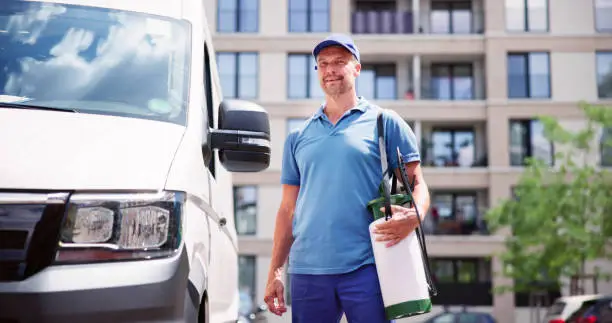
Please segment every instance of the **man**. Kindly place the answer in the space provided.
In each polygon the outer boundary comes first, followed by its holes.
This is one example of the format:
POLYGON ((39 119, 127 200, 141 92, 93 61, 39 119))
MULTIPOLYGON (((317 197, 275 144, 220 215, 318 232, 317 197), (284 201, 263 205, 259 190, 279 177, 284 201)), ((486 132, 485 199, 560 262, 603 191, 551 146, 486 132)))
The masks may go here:
MULTIPOLYGON (((344 312, 350 323, 386 323, 383 303, 372 250, 368 226, 373 218, 365 206, 369 201, 379 197, 378 188, 382 180, 379 148, 376 135, 376 116, 380 109, 355 93, 355 79, 361 71, 359 51, 349 36, 332 34, 313 49, 320 85, 325 93, 325 103, 300 129, 289 134, 284 147, 281 181, 282 185, 282 200, 276 219, 271 264, 264 299, 273 313, 280 315, 287 311, 284 299, 283 266, 289 256, 289 272, 291 279, 292 323, 327 323, 338 322, 344 312)), ((422 217, 429 207, 429 193, 420 168, 420 158, 414 133, 398 114, 392 111, 384 111, 385 135, 389 165, 399 174, 396 148, 400 148, 405 167, 410 178, 416 177, 413 194, 422 217)), ((393 206, 393 218, 377 228, 380 239, 390 247, 403 239, 418 226, 415 209, 393 206)))

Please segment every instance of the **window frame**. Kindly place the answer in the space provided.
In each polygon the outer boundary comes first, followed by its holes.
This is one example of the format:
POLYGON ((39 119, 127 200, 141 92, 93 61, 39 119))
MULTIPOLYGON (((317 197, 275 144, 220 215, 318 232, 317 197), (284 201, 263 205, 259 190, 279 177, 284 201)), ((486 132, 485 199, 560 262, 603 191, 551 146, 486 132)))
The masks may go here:
MULTIPOLYGON (((260 71, 260 60, 259 53, 255 51, 218 51, 216 54, 216 60, 219 65, 219 56, 224 55, 233 56, 234 62, 234 66, 236 73, 232 75, 232 81, 234 85, 234 90, 236 92, 231 94, 233 95, 228 95, 227 90, 229 89, 223 89, 224 91, 223 95, 227 98, 236 99, 257 100, 259 97, 260 87, 259 83, 260 71), (240 57, 244 55, 253 55, 256 61, 255 70, 255 75, 252 76, 255 78, 254 87, 254 96, 240 96, 240 79, 242 78, 240 61, 240 57)), ((222 73, 220 73, 220 77, 226 76, 222 73)), ((218 65, 219 70, 222 68, 218 65)))
POLYGON ((259 187, 256 185, 235 185, 232 190, 233 194, 234 221, 236 228, 236 233, 240 236, 257 236, 258 217, 257 210, 258 206, 259 187), (255 213, 252 225, 253 229, 248 231, 244 231, 239 230, 238 225, 239 221, 238 216, 239 215, 237 201, 237 195, 240 189, 254 189, 255 193, 255 199, 254 203, 255 213))
POLYGON ((226 31, 221 29, 221 18, 222 10, 220 5, 219 5, 221 1, 228 1, 226 0, 218 0, 217 3, 216 31, 216 32, 221 34, 236 33, 259 33, 260 19, 260 0, 236 0, 236 9, 228 12, 232 12, 234 15, 234 23, 235 29, 226 31), (254 12, 254 16, 256 20, 255 29, 253 30, 243 30, 241 23, 241 19, 242 15, 250 12, 252 10, 242 9, 242 1, 256 1, 256 6, 254 12))
MULTIPOLYGON (((371 71, 374 73, 373 96, 372 98, 367 98, 365 99, 382 100, 396 100, 399 98, 398 87, 398 77, 397 64, 393 62, 384 62, 379 63, 367 63, 361 64, 361 74, 364 71, 371 71), (381 98, 378 92, 378 88, 377 83, 380 77, 388 77, 391 76, 394 78, 394 87, 393 92, 394 94, 392 98, 381 98), (386 69, 393 71, 392 75, 387 75, 379 71, 386 69)), ((359 78, 357 78, 355 86, 357 90, 358 88, 359 78)))
MULTIPOLYGON (((508 138, 509 142, 508 145, 509 149, 508 154, 510 167, 526 167, 525 159, 534 157, 533 152, 534 152, 534 148, 532 144, 533 130, 533 122, 541 122, 536 119, 527 119, 513 118, 508 121, 509 128, 508 126, 509 132, 508 138), (522 143, 527 143, 527 146, 522 146, 521 149, 525 148, 526 152, 527 153, 523 154, 522 163, 519 165, 513 164, 512 157, 512 128, 513 124, 520 124, 525 131, 521 139, 522 143)), ((551 152, 550 157, 550 164, 547 166, 553 167, 555 164, 555 149, 554 142, 548 139, 547 139, 549 143, 551 152)))
POLYGON ((552 85, 551 64, 550 51, 533 51, 531 52, 507 52, 506 59, 507 64, 506 68, 507 84, 507 98, 511 100, 531 99, 542 100, 552 99, 552 85), (547 69, 546 78, 548 91, 546 96, 533 96, 532 92, 532 77, 539 74, 532 74, 531 59, 535 55, 546 55, 547 64, 546 69, 547 69), (511 88, 512 82, 510 82, 510 77, 514 75, 510 73, 510 66, 509 62, 511 57, 521 57, 524 62, 524 70, 522 74, 525 90, 526 88, 526 96, 511 96, 511 88))
POLYGON ((529 24, 531 9, 529 5, 529 0, 520 0, 522 4, 523 15, 522 28, 509 28, 509 21, 508 17, 509 15, 508 6, 508 2, 513 0, 505 0, 504 4, 505 12, 505 28, 506 32, 513 33, 550 33, 550 0, 545 0, 545 9, 546 25, 544 29, 531 29, 529 24))
POLYGON ((597 89, 598 99, 612 99, 612 89, 611 89, 609 94, 605 95, 602 95, 601 89, 600 76, 601 78, 600 67, 599 62, 600 56, 610 56, 610 61, 611 63, 609 75, 610 81, 612 83, 612 50, 600 50, 595 52, 595 57, 596 77, 597 89))
POLYGON ((429 33, 434 34, 442 35, 467 34, 472 34, 476 33, 474 11, 474 9, 471 1, 444 1, 442 2, 431 2, 431 8, 429 14, 429 33), (464 33, 456 32, 454 27, 453 12, 456 11, 464 11, 468 10, 470 14, 469 21, 468 32, 464 33), (448 16, 448 24, 449 28, 444 32, 434 32, 432 26, 433 28, 433 20, 432 16, 434 12, 445 12, 448 16))
POLYGON ((331 30, 331 0, 327 0, 327 7, 325 12, 327 16, 327 26, 326 30, 323 30, 314 32, 312 25, 312 19, 313 13, 318 12, 324 12, 322 11, 314 9, 312 3, 315 1, 322 1, 320 0, 298 0, 306 2, 306 9, 304 10, 292 8, 292 0, 287 0, 287 32, 291 34, 294 33, 329 33, 331 30), (297 13, 306 14, 306 26, 305 30, 292 30, 291 20, 292 14, 297 13))
POLYGON ((312 85, 313 78, 318 81, 318 75, 315 69, 315 64, 314 57, 312 57, 312 54, 304 53, 297 53, 291 52, 287 54, 286 75, 287 75, 286 90, 286 96, 288 100, 318 99, 323 99, 324 95, 319 96, 313 95, 315 92, 312 85), (305 81, 306 87, 305 92, 306 92, 304 96, 295 96, 291 95, 292 82, 291 82, 293 69, 291 68, 291 64, 290 62, 292 57, 306 58, 304 69, 305 70, 299 71, 305 74, 306 80, 305 81))
POLYGON ((241 284, 242 282, 240 278, 241 269, 240 263, 243 258, 246 262, 253 265, 252 268, 253 268, 252 273, 253 280, 250 282, 249 287, 252 288, 251 292, 249 295, 254 304, 257 304, 257 261, 258 256, 251 254, 238 254, 238 262, 239 266, 238 270, 239 276, 238 287, 239 291, 243 285, 241 284))
MULTIPOLYGON (((463 127, 433 127, 432 128, 428 136, 429 142, 432 146, 431 151, 433 155, 433 149, 434 140, 433 138, 435 133, 450 133, 453 147, 448 149, 454 150, 456 142, 456 133, 467 132, 471 133, 473 136, 473 140, 474 150, 473 163, 477 162, 478 153, 476 149, 476 139, 477 135, 476 128, 467 126, 463 127)), ((435 166, 436 160, 435 162, 435 157, 432 156, 432 160, 434 164, 432 167, 445 168, 471 168, 475 166, 435 166)), ((456 162, 455 158, 453 158, 452 162, 456 162)), ((429 159, 424 162, 429 163, 429 159)), ((428 149, 428 147, 424 147, 424 149, 428 149)))
MULTIPOLYGON (((594 28, 596 33, 602 33, 606 34, 608 33, 612 33, 612 25, 608 28, 600 28, 599 23, 600 22, 597 18, 597 13, 600 5, 599 1, 607 1, 605 0, 594 0, 593 3, 593 18, 594 28)), ((611 13, 612 11, 612 6, 610 7, 611 13)), ((610 4, 612 4, 612 0, 610 4)))
POLYGON ((489 272, 481 270, 483 268, 490 267, 491 263, 487 259, 475 257, 431 257, 430 261, 432 269, 432 273, 436 273, 436 266, 440 263, 451 263, 453 272, 452 277, 452 281, 438 281, 441 283, 445 283, 470 284, 475 283, 490 282, 491 274, 490 269, 489 272), (475 280, 466 282, 459 280, 459 263, 467 263, 472 265, 474 269, 472 272, 474 274, 475 280), (485 278, 487 275, 489 279, 485 278))
MULTIPOLYGON (((478 210, 478 193, 475 191, 455 191, 439 190, 431 193, 432 197, 431 198, 431 203, 434 207, 436 198, 441 196, 446 197, 450 196, 451 200, 451 207, 452 211, 451 212, 452 216, 444 219, 454 221, 458 221, 456 217, 457 209, 457 202, 458 198, 462 197, 466 197, 473 198, 473 204, 476 211, 476 217, 479 217, 478 210)), ((475 220, 478 221, 478 219, 475 220)))
POLYGON ((435 88, 433 84, 434 78, 434 71, 441 69, 447 69, 449 79, 451 80, 450 85, 450 89, 451 98, 448 100, 455 101, 464 101, 475 100, 476 91, 475 90, 476 81, 475 77, 474 64, 471 62, 460 62, 454 63, 432 63, 430 66, 430 83, 432 95, 432 99, 439 100, 447 100, 445 99, 441 99, 439 95, 435 97, 433 93, 435 88), (468 68, 469 70, 470 78, 472 83, 471 88, 470 98, 466 99, 458 99, 455 94, 455 85, 454 81, 456 72, 455 74, 457 68, 468 68))

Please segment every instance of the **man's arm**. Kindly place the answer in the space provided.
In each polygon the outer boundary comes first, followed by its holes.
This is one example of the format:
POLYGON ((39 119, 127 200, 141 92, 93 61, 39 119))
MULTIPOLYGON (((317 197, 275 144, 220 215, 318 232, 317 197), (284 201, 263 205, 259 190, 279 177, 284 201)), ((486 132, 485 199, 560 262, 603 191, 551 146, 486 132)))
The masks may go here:
POLYGON ((268 282, 270 282, 277 278, 283 279, 282 278, 277 276, 284 272, 283 268, 289 254, 290 248, 293 242, 292 223, 293 215, 299 191, 299 186, 291 185, 282 185, 282 199, 276 218, 273 239, 272 255, 268 277, 268 282))
MULTIPOLYGON (((423 220, 424 219, 429 210, 430 202, 430 196, 428 187, 423 175, 421 166, 419 161, 415 161, 413 162, 405 163, 404 166, 410 182, 414 177, 414 186, 412 194, 419 211, 419 214, 423 220)), ((399 169, 396 169, 396 174, 397 178, 401 178, 401 175, 399 169)))

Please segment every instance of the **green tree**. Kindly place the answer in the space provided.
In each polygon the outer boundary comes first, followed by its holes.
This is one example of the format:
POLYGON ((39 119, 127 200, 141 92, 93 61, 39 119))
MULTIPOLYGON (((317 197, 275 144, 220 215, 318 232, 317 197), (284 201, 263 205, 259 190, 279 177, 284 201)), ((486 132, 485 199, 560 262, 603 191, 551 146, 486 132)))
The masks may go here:
POLYGON ((515 187, 513 198, 504 200, 487 212, 486 218, 492 230, 497 230, 505 227, 512 229, 512 235, 505 240, 506 249, 499 255, 503 263, 503 271, 499 273, 514 280, 514 287, 502 286, 498 292, 510 290, 528 292, 540 288, 533 282, 559 282, 562 277, 581 277, 585 274, 585 263, 590 260, 607 258, 612 260, 612 177, 610 172, 602 169, 587 160, 589 156, 603 148, 612 150, 612 141, 608 140, 601 145, 594 145, 601 128, 612 128, 612 108, 585 104, 579 106, 584 112, 587 122, 586 128, 578 132, 572 132, 562 127, 553 117, 539 117, 545 129, 545 136, 554 143, 556 147, 564 147, 555 154, 555 166, 551 167, 537 159, 529 159, 523 173, 515 187))

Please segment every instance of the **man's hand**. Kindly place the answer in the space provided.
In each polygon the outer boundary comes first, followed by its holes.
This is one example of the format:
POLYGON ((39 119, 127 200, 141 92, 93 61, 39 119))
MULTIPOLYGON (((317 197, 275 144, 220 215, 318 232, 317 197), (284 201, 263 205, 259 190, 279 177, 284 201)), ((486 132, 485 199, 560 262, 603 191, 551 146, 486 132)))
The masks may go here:
MULTIPOLYGON (((406 237, 418 227, 418 220, 415 208, 407 208, 396 205, 391 205, 392 216, 389 220, 379 224, 375 228, 374 233, 378 235, 375 241, 389 241, 386 245, 388 247, 394 246, 406 237)), ((383 206, 380 211, 385 212, 385 208, 383 206)), ((419 208, 419 214, 422 214, 419 208)))
POLYGON ((267 283, 264 298, 264 300, 268 307, 269 311, 281 317, 287 310, 285 303, 284 296, 284 284, 282 278, 282 272, 283 272, 282 268, 277 270, 275 274, 273 279, 267 283))

